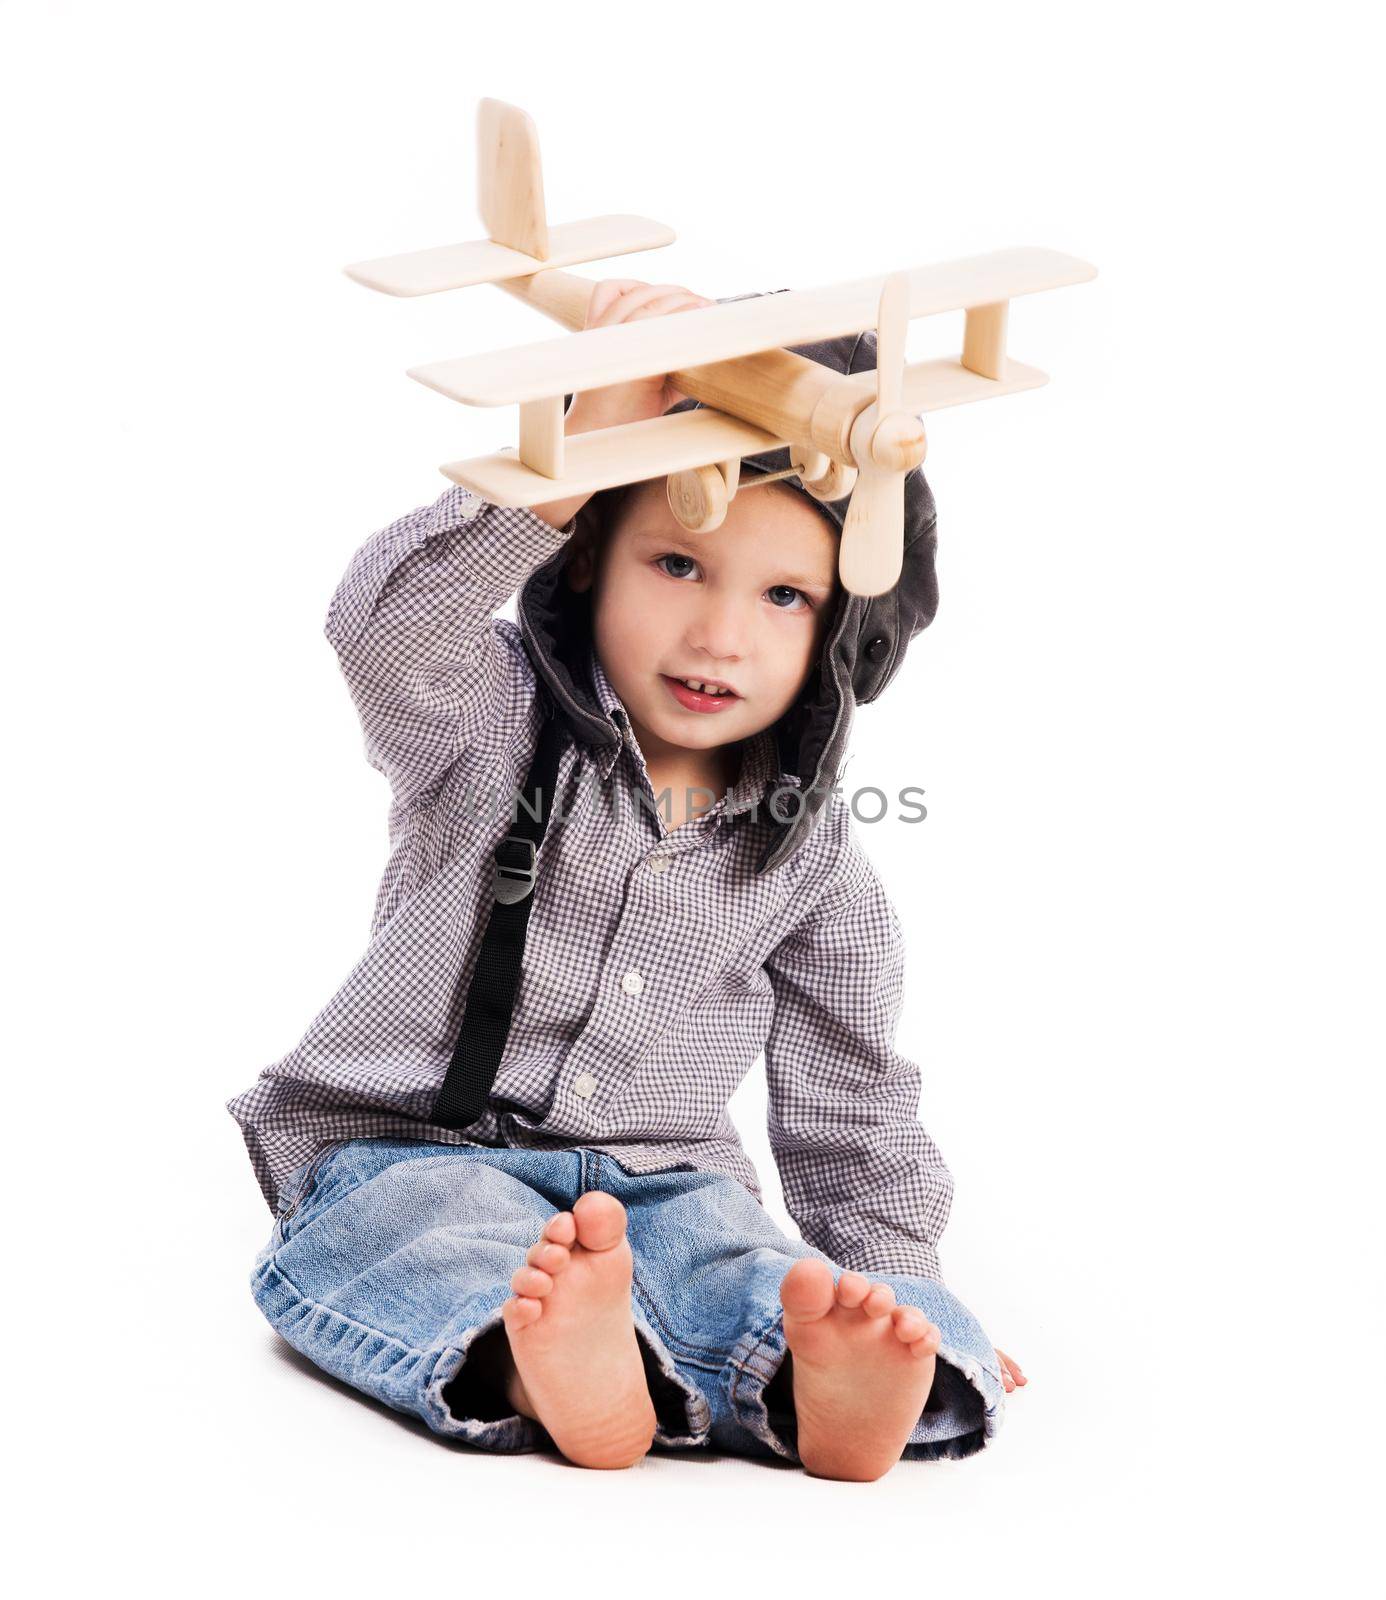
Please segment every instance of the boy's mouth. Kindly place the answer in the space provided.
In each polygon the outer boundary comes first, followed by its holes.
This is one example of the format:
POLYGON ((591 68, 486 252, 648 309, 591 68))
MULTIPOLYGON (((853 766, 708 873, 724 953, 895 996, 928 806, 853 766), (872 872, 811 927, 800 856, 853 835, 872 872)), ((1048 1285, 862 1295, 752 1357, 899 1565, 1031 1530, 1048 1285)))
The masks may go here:
MULTIPOLYGON (((660 674, 661 678, 680 705, 687 709, 702 712, 718 712, 741 699, 734 691, 699 688, 695 689, 682 679, 660 674)), ((702 684, 704 680, 693 678, 692 682, 702 684)))

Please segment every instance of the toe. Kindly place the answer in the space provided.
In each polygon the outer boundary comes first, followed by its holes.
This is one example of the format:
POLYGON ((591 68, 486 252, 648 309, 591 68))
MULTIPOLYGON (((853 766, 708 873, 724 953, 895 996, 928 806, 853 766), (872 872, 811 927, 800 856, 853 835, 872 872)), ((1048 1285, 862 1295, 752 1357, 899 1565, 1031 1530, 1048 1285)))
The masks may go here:
POLYGON ((909 1306, 896 1306, 891 1313, 896 1336, 904 1343, 911 1347, 911 1353, 920 1358, 931 1356, 937 1353, 941 1343, 941 1331, 917 1308, 909 1306))
POLYGON ((548 1273, 531 1266, 522 1266, 516 1270, 510 1282, 510 1287, 516 1295, 532 1297, 538 1299, 546 1296, 552 1291, 554 1280, 548 1273))
POLYGON ((890 1285, 877 1283, 872 1286, 861 1307, 870 1317, 881 1317, 890 1311, 895 1304, 894 1290, 890 1285))
POLYGON ((526 1260, 529 1265, 542 1269, 552 1276, 561 1271, 571 1259, 570 1251, 563 1247, 541 1239, 527 1253, 526 1260))
POLYGON ((547 1222, 543 1230, 544 1239, 563 1246, 571 1246, 576 1240, 576 1230, 573 1214, 567 1211, 558 1213, 547 1222))
POLYGON ((895 1333, 902 1343, 909 1344, 923 1337, 931 1325, 920 1310, 911 1306, 896 1306, 891 1314, 895 1333))
POLYGON ((824 1316, 832 1309, 834 1302, 834 1284, 831 1270, 825 1262, 811 1257, 797 1260, 787 1272, 780 1285, 780 1299, 787 1317, 799 1320, 815 1320, 824 1316))
POLYGON ((542 1315, 543 1307, 539 1300, 531 1298, 511 1297, 501 1307, 502 1320, 508 1331, 519 1330, 532 1324, 542 1315))
POLYGON ((837 1285, 837 1302, 848 1309, 854 1309, 860 1306, 870 1292, 872 1285, 864 1275, 848 1270, 842 1273, 837 1285))
POLYGON ((614 1196, 594 1190, 583 1194, 574 1205, 572 1214, 575 1221, 577 1240, 585 1249, 599 1251, 611 1249, 618 1245, 625 1236, 626 1214, 624 1206, 614 1196))

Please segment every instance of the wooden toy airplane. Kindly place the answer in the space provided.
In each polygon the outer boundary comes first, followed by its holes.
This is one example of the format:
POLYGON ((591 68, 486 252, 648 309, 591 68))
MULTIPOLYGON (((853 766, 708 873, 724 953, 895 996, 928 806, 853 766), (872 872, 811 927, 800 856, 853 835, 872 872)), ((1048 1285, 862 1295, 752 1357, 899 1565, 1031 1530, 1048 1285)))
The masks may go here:
POLYGON ((840 539, 839 572, 847 591, 870 597, 892 588, 901 572, 905 475, 925 458, 926 440, 919 413, 1041 386, 1047 376, 1006 356, 1008 305, 1017 296, 1090 280, 1097 268, 1079 259, 1038 248, 1005 250, 815 289, 792 290, 600 328, 584 329, 594 280, 558 269, 669 244, 674 231, 643 217, 611 214, 553 227, 547 222, 536 128, 524 110, 484 98, 478 112, 480 212, 488 239, 356 263, 344 269, 356 282, 403 297, 492 282, 574 331, 557 339, 415 367, 407 375, 466 405, 519 405, 519 448, 447 464, 443 474, 498 505, 530 506, 667 474, 670 509, 690 532, 716 529, 738 489, 740 458, 788 446, 791 472, 749 476, 744 487, 797 474, 807 492, 824 501, 852 494, 840 539), (665 373, 679 390, 703 402, 700 408, 565 437, 564 395, 665 373), (958 309, 966 314, 961 356, 905 364, 905 340, 909 319, 958 309), (784 348, 871 329, 877 333, 877 370, 845 376, 784 348))

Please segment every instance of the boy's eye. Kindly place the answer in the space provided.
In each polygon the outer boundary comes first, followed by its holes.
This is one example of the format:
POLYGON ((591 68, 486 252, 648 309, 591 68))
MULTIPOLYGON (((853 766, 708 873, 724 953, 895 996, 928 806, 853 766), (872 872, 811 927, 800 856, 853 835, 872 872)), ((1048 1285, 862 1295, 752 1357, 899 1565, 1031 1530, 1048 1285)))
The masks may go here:
MULTIPOLYGON (((776 609, 791 610, 811 609, 811 603, 802 591, 788 584, 772 585, 765 593, 771 597, 771 603, 776 609), (803 603, 798 606, 793 605, 795 596, 803 603), (781 601, 778 596, 786 597, 781 601)), ((671 577, 682 578, 690 575, 690 569, 695 570, 697 565, 693 558, 679 553, 668 553, 656 558, 655 565, 671 577), (663 563, 687 563, 685 570, 670 571, 663 563)))

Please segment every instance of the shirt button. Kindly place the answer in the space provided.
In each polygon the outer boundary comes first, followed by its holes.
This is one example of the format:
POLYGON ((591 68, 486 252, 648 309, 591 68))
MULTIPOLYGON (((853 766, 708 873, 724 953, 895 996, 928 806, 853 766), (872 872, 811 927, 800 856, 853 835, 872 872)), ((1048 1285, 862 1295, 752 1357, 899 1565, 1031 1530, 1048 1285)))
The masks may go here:
POLYGON ((664 856, 656 856, 651 858, 648 863, 650 870, 655 873, 662 873, 667 870, 669 863, 668 858, 664 856))
POLYGON ((638 970, 632 969, 624 974, 621 980, 621 986, 627 994, 636 995, 640 994, 644 985, 643 977, 638 970))
POLYGON ((597 1085, 596 1080, 590 1073, 583 1073, 573 1082, 573 1092, 583 1098, 589 1098, 593 1093, 597 1085))

